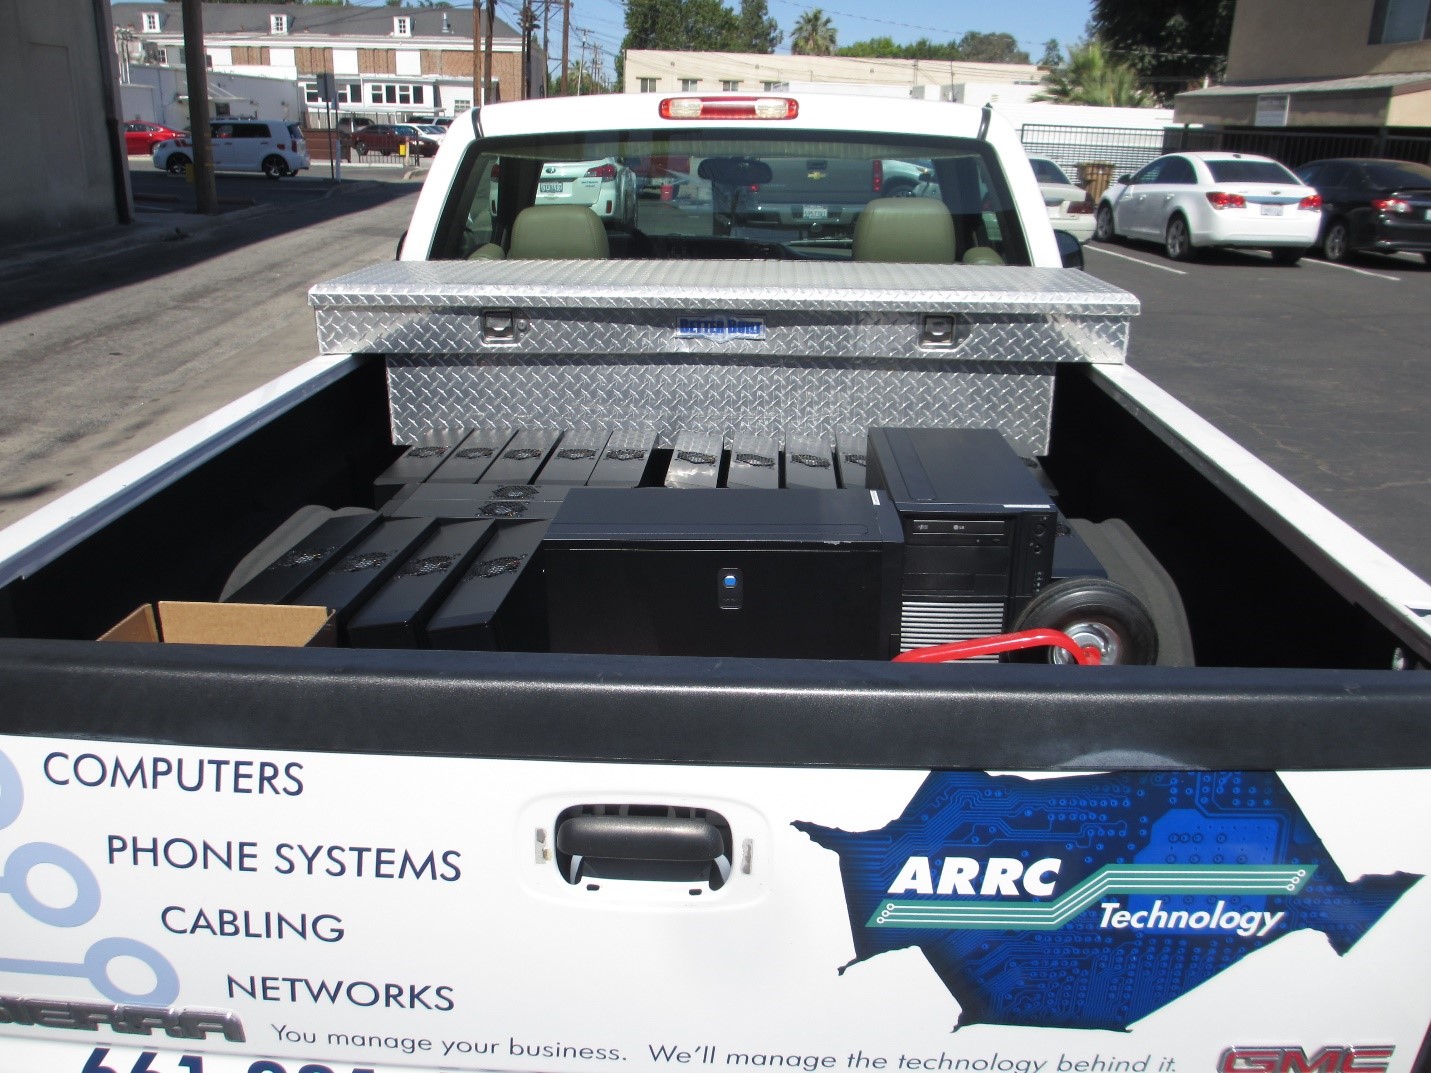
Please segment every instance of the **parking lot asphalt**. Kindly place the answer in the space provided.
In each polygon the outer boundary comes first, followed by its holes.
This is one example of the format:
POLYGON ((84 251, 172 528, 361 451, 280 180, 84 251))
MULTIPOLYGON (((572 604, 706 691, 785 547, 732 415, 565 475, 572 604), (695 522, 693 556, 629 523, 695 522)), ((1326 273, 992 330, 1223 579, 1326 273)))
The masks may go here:
POLYGON ((1296 267, 1275 266, 1264 252, 1210 251, 1191 263, 1172 263, 1153 245, 1091 243, 1086 249, 1087 271, 1136 294, 1142 309, 1131 330, 1130 363, 1424 578, 1431 577, 1431 379, 1427 375, 1427 330, 1431 315, 1431 271, 1418 255, 1366 256, 1342 266, 1307 257, 1296 267))

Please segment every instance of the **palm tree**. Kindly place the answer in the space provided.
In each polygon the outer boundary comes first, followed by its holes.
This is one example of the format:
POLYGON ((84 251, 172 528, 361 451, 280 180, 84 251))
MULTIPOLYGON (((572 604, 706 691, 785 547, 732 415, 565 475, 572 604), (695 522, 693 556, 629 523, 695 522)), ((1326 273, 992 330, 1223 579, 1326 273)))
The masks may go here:
POLYGON ((1030 100, 1075 104, 1132 107, 1149 106, 1154 103, 1151 95, 1140 85, 1137 71, 1129 65, 1111 59, 1096 40, 1070 47, 1068 62, 1045 76, 1044 90, 1030 100))
POLYGON ((833 55, 836 47, 836 32, 829 18, 818 7, 807 11, 797 19, 792 33, 791 46, 792 54, 813 55, 833 55))

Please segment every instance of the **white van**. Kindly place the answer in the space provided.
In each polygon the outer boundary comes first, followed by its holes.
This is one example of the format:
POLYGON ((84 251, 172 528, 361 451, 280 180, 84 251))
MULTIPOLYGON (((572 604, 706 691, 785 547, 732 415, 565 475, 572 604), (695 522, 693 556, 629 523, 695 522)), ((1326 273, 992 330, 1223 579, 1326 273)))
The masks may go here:
MULTIPOLYGON (((300 125, 286 121, 253 119, 213 119, 211 123, 211 144, 215 171, 260 171, 271 179, 277 179, 310 168, 310 158, 300 125)), ((185 136, 156 144, 152 150, 152 162, 156 168, 180 175, 193 160, 192 142, 185 136)))

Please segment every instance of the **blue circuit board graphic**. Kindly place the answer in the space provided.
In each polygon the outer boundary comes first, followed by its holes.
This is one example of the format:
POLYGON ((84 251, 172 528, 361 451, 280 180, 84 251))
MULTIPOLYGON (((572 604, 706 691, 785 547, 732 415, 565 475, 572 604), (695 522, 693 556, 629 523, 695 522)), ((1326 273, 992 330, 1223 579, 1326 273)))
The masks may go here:
POLYGON ((1344 955, 1421 876, 1402 873, 1345 880, 1281 781, 1266 772, 1118 773, 1042 780, 961 772, 931 774, 900 815, 878 831, 848 832, 798 820, 793 826, 838 855, 856 953, 851 965, 890 950, 917 945, 962 1007, 960 1027, 976 1023, 1121 1030, 1206 981, 1248 954, 1295 930, 1314 929, 1344 955))

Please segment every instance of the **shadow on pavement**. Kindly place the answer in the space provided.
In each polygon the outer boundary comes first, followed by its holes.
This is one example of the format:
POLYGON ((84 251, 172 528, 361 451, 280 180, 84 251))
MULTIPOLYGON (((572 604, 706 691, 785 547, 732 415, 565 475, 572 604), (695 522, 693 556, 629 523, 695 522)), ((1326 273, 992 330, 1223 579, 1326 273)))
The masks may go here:
MULTIPOLYGON (((269 238, 418 194, 420 182, 366 178, 335 184, 326 181, 320 191, 281 190, 283 182, 258 181, 281 189, 252 188, 253 197, 243 196, 248 187, 230 182, 220 184, 219 197, 231 199, 218 215, 208 216, 177 210, 189 205, 171 202, 175 211, 139 211, 134 223, 104 228, 51 241, 0 249, 0 323, 132 283, 152 279, 269 238)), ((401 232, 392 234, 394 254, 401 232)))

